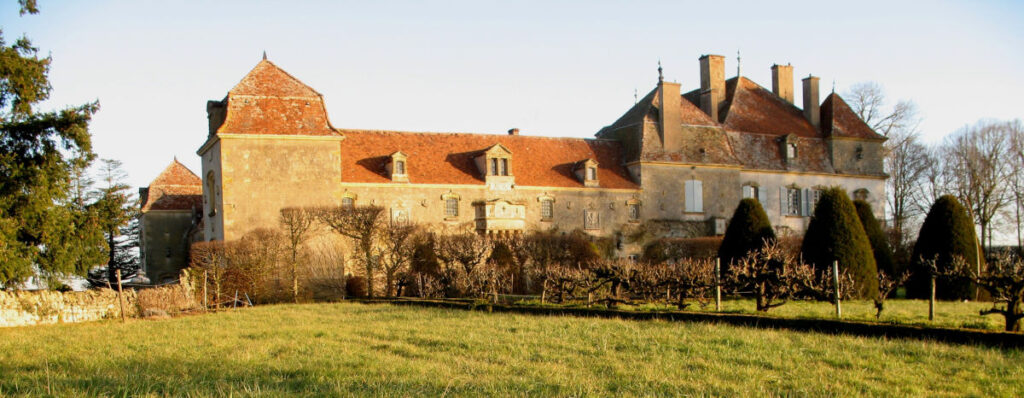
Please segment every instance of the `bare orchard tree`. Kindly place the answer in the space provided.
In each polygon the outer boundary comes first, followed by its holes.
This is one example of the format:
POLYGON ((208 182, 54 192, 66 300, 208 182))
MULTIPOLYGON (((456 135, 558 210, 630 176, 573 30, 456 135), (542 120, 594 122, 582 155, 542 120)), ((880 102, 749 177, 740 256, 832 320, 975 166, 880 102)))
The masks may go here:
POLYGON ((295 302, 299 300, 299 274, 298 270, 299 254, 301 247, 308 238, 315 221, 315 215, 308 209, 303 208, 289 207, 280 210, 279 222, 286 242, 289 256, 289 264, 290 274, 292 281, 292 295, 295 302))
POLYGON ((993 302, 993 308, 980 311, 980 315, 998 314, 1003 316, 1005 321, 1005 331, 1021 332, 1021 321, 1024 317, 1024 262, 1020 258, 1002 254, 993 261, 988 263, 984 271, 979 272, 973 264, 968 264, 960 256, 954 259, 951 269, 941 275, 947 277, 968 279, 992 294, 993 302))
POLYGON ((380 229, 380 243, 377 248, 378 256, 385 278, 385 296, 390 297, 394 296, 396 275, 409 269, 415 250, 414 238, 419 229, 417 225, 409 222, 389 222, 380 229))
POLYGON ((486 288, 486 276, 480 271, 484 266, 491 253, 493 247, 491 242, 486 238, 474 233, 465 233, 454 235, 438 235, 435 241, 436 255, 445 268, 444 272, 454 279, 456 287, 461 293, 481 298, 486 288))
POLYGON ((887 182, 888 194, 887 205, 892 221, 892 227, 901 239, 906 235, 907 222, 912 219, 924 214, 921 207, 916 204, 923 200, 926 193, 923 189, 929 168, 937 159, 933 159, 927 146, 921 142, 918 134, 912 131, 898 130, 892 133, 887 141, 886 170, 889 175, 887 182))
POLYGON ((903 271, 894 276, 889 275, 883 271, 879 270, 878 276, 879 284, 879 295, 874 299, 874 303, 876 310, 876 319, 879 318, 884 309, 884 302, 895 290, 904 285, 909 279, 911 275, 909 271, 903 271))
POLYGON ((988 120, 982 120, 974 125, 964 127, 947 137, 943 145, 942 155, 946 166, 943 171, 947 174, 946 180, 952 185, 948 188, 968 209, 981 230, 981 243, 991 245, 992 223, 1001 210, 1011 202, 1012 198, 1006 187, 1012 170, 1012 164, 1009 160, 1011 152, 1011 140, 1007 133, 1007 123, 988 120))
POLYGON ((811 266, 798 261, 794 256, 784 251, 777 242, 766 244, 763 248, 751 253, 731 266, 725 280, 727 285, 731 290, 739 292, 752 292, 756 299, 756 310, 762 312, 766 312, 772 308, 783 305, 790 299, 802 296, 815 282, 815 272, 811 266))
POLYGON ((315 212, 317 219, 337 233, 353 240, 356 246, 356 250, 365 271, 367 295, 372 298, 374 294, 374 273, 378 266, 378 261, 375 257, 375 247, 382 225, 382 215, 384 208, 377 206, 329 206, 316 208, 315 212))

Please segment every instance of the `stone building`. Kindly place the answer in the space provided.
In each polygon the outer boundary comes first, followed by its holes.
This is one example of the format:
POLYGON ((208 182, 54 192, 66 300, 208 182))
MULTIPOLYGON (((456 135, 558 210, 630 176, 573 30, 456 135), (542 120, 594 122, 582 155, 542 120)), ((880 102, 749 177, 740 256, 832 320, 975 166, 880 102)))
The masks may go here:
POLYGON ((771 90, 741 76, 725 79, 723 56, 707 55, 700 58, 699 88, 683 93, 680 84, 659 80, 651 91, 593 139, 522 136, 516 128, 503 134, 425 133, 334 128, 327 117, 323 96, 264 58, 220 101, 208 101, 209 136, 197 152, 202 159, 202 212, 202 235, 209 240, 233 240, 256 228, 277 226, 279 209, 289 206, 338 205, 375 205, 385 207, 391 220, 411 220, 440 231, 469 230, 490 236, 534 230, 582 230, 595 236, 618 237, 618 255, 631 256, 640 253, 645 242, 662 237, 688 237, 720 234, 741 197, 759 198, 774 225, 783 233, 804 231, 821 187, 838 185, 882 210, 885 182, 882 157, 883 137, 873 132, 835 92, 819 102, 818 77, 803 78, 803 108, 794 105, 793 66, 773 65, 771 90))
POLYGON ((142 268, 149 280, 155 284, 177 280, 180 270, 187 264, 189 243, 199 237, 195 236, 202 218, 202 180, 175 158, 149 186, 139 189, 140 209, 140 251, 142 268))

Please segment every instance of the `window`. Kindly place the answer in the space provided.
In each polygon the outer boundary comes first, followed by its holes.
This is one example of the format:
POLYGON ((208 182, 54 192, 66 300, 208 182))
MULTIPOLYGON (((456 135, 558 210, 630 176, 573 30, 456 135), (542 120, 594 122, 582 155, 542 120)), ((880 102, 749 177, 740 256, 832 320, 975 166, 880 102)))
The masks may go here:
POLYGON ((395 174, 403 175, 406 174, 405 167, 405 161, 396 161, 395 164, 395 174))
POLYGON ((498 159, 496 158, 491 158, 490 161, 490 175, 498 175, 498 159))
POLYGON ((508 176, 509 175, 508 166, 508 159, 500 159, 500 175, 504 176, 508 176))
POLYGON ((794 187, 785 188, 785 194, 782 199, 785 201, 783 207, 783 214, 791 216, 800 216, 802 208, 802 193, 801 189, 794 187))
POLYGON ((541 200, 541 218, 544 220, 549 220, 553 218, 553 200, 541 200))
POLYGON ((215 180, 213 171, 210 171, 207 175, 207 201, 207 205, 209 209, 208 214, 209 217, 212 217, 216 215, 215 196, 215 180))
POLYGON ((346 209, 350 209, 354 207, 354 198, 350 197, 343 197, 342 200, 342 207, 346 209))
POLYGON ((454 198, 449 198, 445 200, 445 217, 457 217, 459 213, 459 203, 458 199, 454 198))
POLYGON ((596 168, 597 167, 588 167, 586 173, 586 179, 592 181, 597 179, 596 168))
POLYGON ((689 180, 685 182, 685 193, 684 191, 685 198, 685 212, 690 213, 703 213, 703 207, 702 200, 703 202, 702 181, 698 180, 689 180))
POLYGON ((870 193, 867 189, 861 188, 862 189, 858 189, 853 192, 853 196, 855 200, 862 200, 866 201, 870 198, 870 193))
POLYGON ((787 158, 791 159, 797 157, 797 144, 795 143, 789 143, 786 145, 787 151, 787 158))
POLYGON ((634 203, 632 204, 628 204, 629 220, 632 221, 638 221, 640 218, 640 213, 639 204, 634 203))
POLYGON ((808 210, 809 214, 807 215, 812 215, 817 204, 820 201, 821 191, 820 189, 811 189, 809 194, 808 205, 808 210))
POLYGON ((745 185, 742 187, 743 193, 742 191, 742 196, 744 199, 749 198, 759 199, 760 195, 759 194, 759 187, 754 185, 745 185))

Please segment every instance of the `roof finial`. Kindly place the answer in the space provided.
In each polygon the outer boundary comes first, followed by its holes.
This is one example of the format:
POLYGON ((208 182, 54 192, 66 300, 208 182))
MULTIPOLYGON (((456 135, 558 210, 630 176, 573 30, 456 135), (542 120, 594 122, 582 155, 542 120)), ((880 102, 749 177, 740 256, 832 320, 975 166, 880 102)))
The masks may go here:
POLYGON ((833 79, 832 84, 832 94, 835 94, 836 83, 835 79, 833 79))
POLYGON ((741 76, 741 58, 740 51, 738 48, 737 53, 737 77, 741 76))
POLYGON ((663 82, 663 71, 660 59, 659 57, 658 64, 658 79, 659 83, 663 82))
POLYGON ((638 91, 635 87, 634 92, 634 104, 635 106, 638 102, 638 91))
POLYGON ((267 60, 267 54, 265 50, 264 50, 262 55, 262 59, 265 60, 267 60))

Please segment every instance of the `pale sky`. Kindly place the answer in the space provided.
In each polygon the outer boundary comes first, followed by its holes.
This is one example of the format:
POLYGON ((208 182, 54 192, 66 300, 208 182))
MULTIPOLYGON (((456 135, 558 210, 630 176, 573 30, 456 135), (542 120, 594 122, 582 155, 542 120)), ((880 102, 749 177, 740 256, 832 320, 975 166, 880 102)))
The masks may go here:
POLYGON ((370 2, 138 1, 124 2, 40 0, 40 14, 18 17, 17 2, 9 0, 0 5, 0 26, 8 43, 24 34, 45 54, 52 54, 52 99, 43 106, 49 109, 99 100, 101 107, 91 126, 96 154, 124 161, 133 186, 147 185, 175 156, 198 174, 201 169, 196 151, 207 137, 206 100, 220 100, 267 52, 269 59, 324 95, 332 125, 343 128, 500 133, 517 126, 524 135, 590 137, 633 105, 635 90, 642 96, 655 86, 659 58, 667 80, 681 82, 684 92, 699 86, 698 56, 709 53, 726 55, 726 77, 735 76, 737 49, 742 53, 742 74, 770 89, 770 65, 791 62, 796 72, 796 103, 801 103, 799 79, 811 73, 821 78, 822 99, 834 83, 841 94, 854 82, 875 81, 882 85, 890 98, 915 100, 923 118, 922 130, 928 141, 936 141, 958 128, 982 118, 1024 119, 1024 104, 1017 95, 1024 90, 1024 1, 845 1, 839 7, 822 2, 663 2, 551 1, 504 3, 484 1, 448 2, 370 2))

